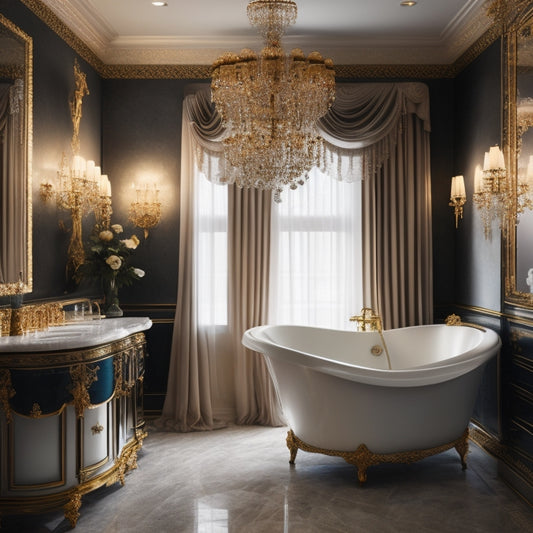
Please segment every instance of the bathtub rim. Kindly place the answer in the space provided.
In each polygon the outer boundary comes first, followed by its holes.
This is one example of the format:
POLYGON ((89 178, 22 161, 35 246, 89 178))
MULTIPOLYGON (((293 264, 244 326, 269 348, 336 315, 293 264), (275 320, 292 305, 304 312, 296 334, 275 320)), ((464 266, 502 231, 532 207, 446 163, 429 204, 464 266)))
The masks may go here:
MULTIPOLYGON (((280 327, 292 327, 333 332, 346 332, 346 330, 311 326, 271 325, 264 325, 248 329, 243 335, 242 342, 247 348, 269 357, 348 380, 371 385, 389 387, 416 387, 435 384, 451 380, 461 376, 475 369, 484 364, 498 353, 502 341, 496 332, 488 328, 483 328, 481 340, 477 346, 460 354, 461 359, 453 362, 453 357, 449 360, 445 360, 440 364, 424 365, 408 369, 386 370, 377 369, 344 362, 287 347, 273 341, 267 334, 270 329, 280 327)), ((433 324, 400 328, 388 331, 396 331, 400 329, 466 327, 471 326, 447 326, 443 324, 433 324)))

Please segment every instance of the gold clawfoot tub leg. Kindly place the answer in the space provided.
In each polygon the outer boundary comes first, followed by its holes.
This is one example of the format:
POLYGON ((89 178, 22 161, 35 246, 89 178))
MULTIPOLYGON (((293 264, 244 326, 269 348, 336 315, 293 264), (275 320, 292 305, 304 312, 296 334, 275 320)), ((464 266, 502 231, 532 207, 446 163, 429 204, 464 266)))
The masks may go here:
POLYGON ((469 449, 468 439, 469 433, 467 429, 459 440, 454 447, 458 453, 460 457, 461 461, 462 469, 465 470, 467 469, 466 457, 468 453, 469 449))
POLYGON ((286 440, 287 446, 290 452, 290 458, 289 462, 290 464, 294 464, 295 463, 295 459, 298 451, 298 446, 296 440, 296 438, 292 430, 288 430, 287 436, 286 440))
POLYGON ((349 452, 325 449, 312 446, 304 442, 295 435, 292 430, 288 431, 286 442, 290 452, 290 463, 294 464, 295 459, 298 449, 314 453, 320 453, 325 455, 342 457, 348 463, 354 465, 357 469, 357 473, 358 479, 361 485, 365 483, 367 479, 367 469, 371 466, 383 463, 398 463, 409 464, 453 448, 459 453, 463 470, 466 470, 466 456, 468 452, 468 428, 466 428, 462 436, 454 441, 450 443, 428 449, 401 452, 386 454, 378 454, 371 452, 363 443, 354 451, 349 452))

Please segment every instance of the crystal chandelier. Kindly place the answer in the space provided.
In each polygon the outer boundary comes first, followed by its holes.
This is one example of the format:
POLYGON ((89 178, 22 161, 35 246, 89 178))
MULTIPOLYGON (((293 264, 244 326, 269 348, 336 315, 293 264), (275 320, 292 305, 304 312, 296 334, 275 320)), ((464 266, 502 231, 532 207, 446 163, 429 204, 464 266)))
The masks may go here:
POLYGON ((246 8, 250 23, 259 30, 266 44, 259 55, 249 49, 243 49, 240 54, 224 53, 213 65, 211 88, 213 101, 226 129, 226 135, 223 141, 227 181, 241 187, 274 190, 274 200, 279 202, 282 189, 288 185, 292 190, 305 182, 309 170, 314 166, 321 166, 322 140, 316 128, 316 121, 327 112, 335 97, 335 75, 332 61, 313 51, 307 58, 299 48, 286 55, 281 45, 281 38, 288 27, 296 22, 297 4, 291 0, 252 0, 246 8))

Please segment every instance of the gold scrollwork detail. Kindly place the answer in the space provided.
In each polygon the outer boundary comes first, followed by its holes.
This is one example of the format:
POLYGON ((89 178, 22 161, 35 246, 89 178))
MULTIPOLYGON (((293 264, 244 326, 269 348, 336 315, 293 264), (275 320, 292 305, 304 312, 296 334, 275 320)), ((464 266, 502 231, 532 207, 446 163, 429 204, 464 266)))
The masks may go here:
POLYGON ((466 460, 466 456, 468 452, 468 428, 466 428, 461 437, 450 443, 428 449, 401 452, 385 454, 376 454, 369 450, 365 444, 360 444, 355 451, 351 452, 338 451, 320 448, 315 447, 307 444, 301 440, 289 429, 286 440, 287 446, 290 452, 290 464, 294 464, 298 449, 313 453, 320 453, 325 455, 342 457, 348 463, 356 466, 357 470, 358 480, 362 484, 366 481, 367 477, 366 471, 368 467, 384 463, 394 463, 409 464, 439 453, 455 448, 460 457, 461 463, 463 470, 467 469, 466 460))
POLYGON ((104 429, 104 428, 101 424, 97 422, 96 424, 91 427, 91 431, 93 435, 100 434, 104 429))
POLYGON ((68 502, 64 506, 64 516, 69 522, 73 529, 76 525, 77 521, 80 516, 79 510, 81 506, 81 493, 75 490, 71 492, 68 502))
POLYGON ((519 18, 524 9, 528 7, 530 3, 530 0, 493 0, 487 8, 487 15, 492 18, 497 25, 500 26, 502 33, 509 31, 513 31, 520 23, 519 18))
POLYGON ((39 404, 35 402, 33 405, 31 410, 30 413, 29 412, 31 418, 39 418, 42 414, 42 410, 39 404))
POLYGON ((137 372, 135 367, 139 356, 138 353, 139 348, 142 352, 143 347, 135 347, 125 350, 123 350, 121 354, 117 355, 113 361, 115 373, 115 397, 122 397, 129 396, 135 384, 136 376, 137 372))
POLYGON ((97 380, 97 371, 99 370, 99 366, 91 367, 87 365, 81 364, 70 367, 70 374, 72 381, 72 385, 70 391, 73 397, 73 401, 77 417, 79 418, 83 417, 84 411, 87 408, 91 405, 90 396, 88 390, 93 383, 97 380))
POLYGON ((0 369, 0 405, 3 410, 5 414, 8 425, 12 420, 12 414, 10 405, 9 401, 16 393, 16 392, 12 385, 11 378, 11 374, 9 370, 5 369, 0 369))
POLYGON ((147 437, 147 433, 143 431, 137 430, 135 434, 137 439, 131 444, 123 449, 122 453, 120 455, 116 460, 115 465, 115 469, 113 477, 107 482, 108 487, 118 481, 123 485, 125 484, 125 476, 129 471, 137 468, 137 456, 138 452, 142 447, 144 439, 147 437))
POLYGON ((448 326, 458 326, 463 325, 461 318, 457 315, 456 314, 452 314, 448 316, 447 316, 445 320, 445 324, 448 326))

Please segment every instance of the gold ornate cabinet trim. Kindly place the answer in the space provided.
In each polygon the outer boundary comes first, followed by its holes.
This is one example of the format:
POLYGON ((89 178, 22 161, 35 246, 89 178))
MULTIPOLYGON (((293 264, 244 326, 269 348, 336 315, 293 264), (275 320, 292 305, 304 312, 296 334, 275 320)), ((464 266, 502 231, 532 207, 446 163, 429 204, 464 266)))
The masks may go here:
POLYGON ((298 449, 313 453, 318 453, 330 456, 336 456, 341 457, 348 463, 356 466, 357 470, 358 479, 361 484, 366 483, 367 476, 366 472, 368 467, 384 463, 412 463, 433 455, 455 448, 460 457, 463 470, 466 469, 466 456, 468 452, 468 427, 460 438, 450 443, 428 449, 385 454, 378 454, 374 453, 367 448, 365 444, 361 444, 355 451, 340 451, 318 448, 307 444, 301 440, 294 434, 292 430, 288 431, 286 442, 290 452, 290 464, 294 464, 298 449))
MULTIPOLYGON (((84 495, 104 485, 111 485, 117 482, 124 484, 126 474, 137 467, 137 455, 147 435, 139 425, 143 418, 138 411, 137 399, 142 392, 137 389, 142 386, 141 374, 144 367, 142 360, 146 343, 144 333, 139 332, 114 342, 93 348, 81 348, 69 351, 49 353, 4 354, 0 360, 0 408, 13 420, 8 424, 5 416, 0 417, 0 422, 7 433, 6 445, 2 449, 7 466, 5 479, 1 479, 0 514, 40 513, 62 508, 72 527, 77 524, 84 495), (50 431, 61 431, 61 442, 56 452, 61 458, 56 474, 55 467, 50 478, 61 477, 50 482, 31 485, 14 485, 15 475, 18 481, 39 479, 22 470, 20 479, 13 466, 24 463, 24 456, 16 456, 15 444, 17 439, 24 438, 26 425, 17 426, 19 416, 10 409, 10 399, 15 394, 11 381, 12 375, 5 359, 15 364, 15 369, 29 372, 66 367, 67 381, 71 382, 71 392, 73 399, 69 407, 62 406, 59 413, 62 427, 52 424, 50 431), (111 392, 111 397, 100 405, 108 404, 106 421, 99 416, 88 417, 88 410, 98 407, 90 403, 89 389, 96 380, 98 367, 105 366, 98 362, 109 358, 119 359, 120 364, 110 368, 114 379, 121 378, 111 392), (84 464, 84 446, 91 446, 92 433, 96 434, 102 448, 91 449, 91 456, 96 463, 89 465, 84 464), (102 443, 102 438, 106 438, 107 452, 102 443), (123 417, 122 410, 131 415, 123 417)), ((43 416, 41 406, 36 404, 30 413, 20 416, 27 424, 39 424, 38 420, 52 416, 49 412, 43 416)), ((28 428, 28 434, 33 434, 40 429, 32 425, 28 428)))
POLYGON ((88 365, 83 364, 70 367, 70 373, 72 381, 72 386, 71 391, 74 401, 74 405, 77 418, 83 417, 83 413, 86 408, 90 407, 91 404, 88 390, 93 383, 97 380, 97 372, 100 368, 98 366, 91 368, 88 365))
POLYGON ((11 378, 11 374, 9 370, 5 369, 0 369, 0 408, 4 411, 7 423, 10 424, 12 421, 12 413, 9 401, 16 393, 12 385, 11 378))

